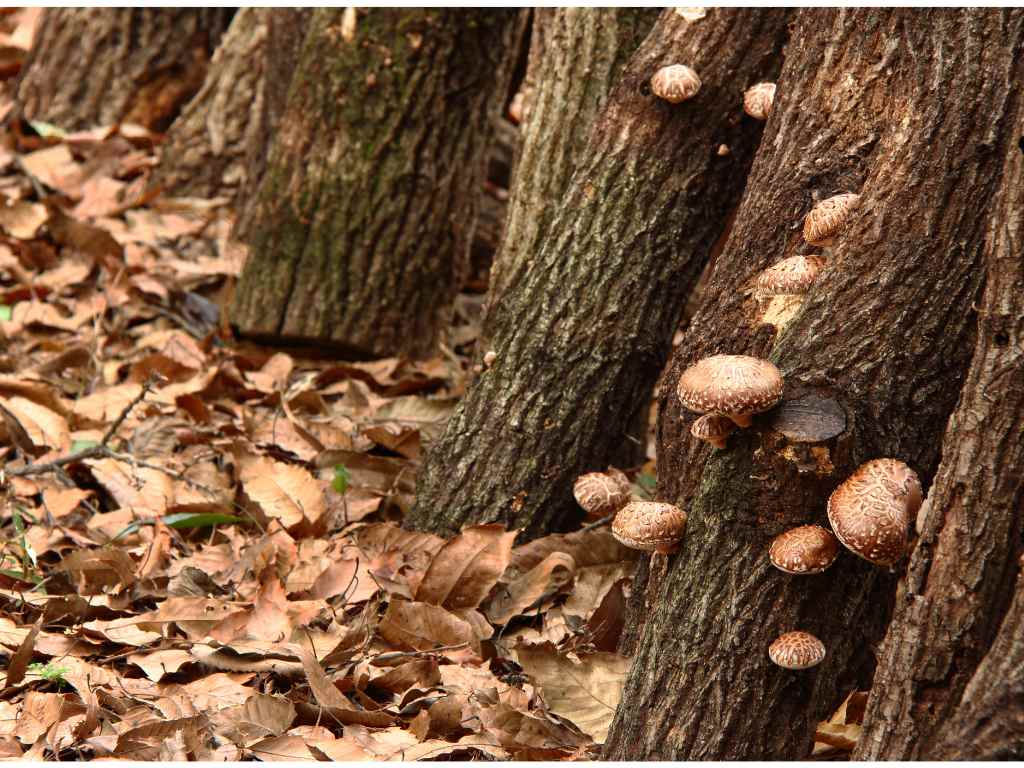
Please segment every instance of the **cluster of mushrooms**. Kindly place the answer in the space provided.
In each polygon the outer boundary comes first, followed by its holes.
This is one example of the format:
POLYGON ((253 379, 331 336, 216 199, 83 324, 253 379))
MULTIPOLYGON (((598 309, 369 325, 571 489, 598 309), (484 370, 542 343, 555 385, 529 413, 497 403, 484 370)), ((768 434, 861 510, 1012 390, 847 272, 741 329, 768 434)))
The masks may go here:
MULTIPOLYGON (((922 487, 916 473, 900 459, 882 458, 866 462, 833 491, 827 503, 827 515, 832 531, 817 525, 802 525, 780 534, 771 542, 768 553, 772 566, 788 574, 803 576, 823 573, 837 559, 840 544, 872 564, 889 568, 903 558, 908 544, 907 528, 922 504, 922 487)), ((773 409, 782 399, 784 384, 780 371, 770 362, 756 357, 720 354, 702 359, 681 374, 676 392, 684 408, 702 414, 692 425, 691 435, 723 450, 732 431, 750 427, 754 415, 773 409)), ((631 501, 629 480, 619 470, 580 475, 574 486, 575 498, 588 514, 597 517, 614 516, 611 530, 616 539, 628 547, 664 555, 677 551, 682 541, 688 515, 682 509, 664 502, 631 501)), ((757 279, 755 293, 758 298, 800 297, 809 291, 826 260, 821 255, 787 257, 762 273, 757 279)), ((818 202, 804 219, 803 238, 812 245, 830 248, 860 201, 856 193, 843 193, 818 202)), ((768 648, 769 659, 779 666, 795 670, 813 667, 823 661, 827 650, 820 640, 805 631, 790 631, 777 638, 768 648)), ((688 66, 677 64, 659 69, 649 82, 654 95, 677 104, 695 96, 702 86, 698 74, 688 66)), ((770 115, 776 88, 774 83, 759 83, 744 93, 744 111, 762 121, 770 115)))

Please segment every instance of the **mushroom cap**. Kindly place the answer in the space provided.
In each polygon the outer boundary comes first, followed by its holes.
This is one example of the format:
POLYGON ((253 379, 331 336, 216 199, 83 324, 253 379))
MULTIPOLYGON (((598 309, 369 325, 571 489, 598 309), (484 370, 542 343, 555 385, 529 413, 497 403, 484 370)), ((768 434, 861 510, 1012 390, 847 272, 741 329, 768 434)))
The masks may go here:
POLYGON ((701 360, 686 370, 680 378, 677 388, 677 393, 683 405, 691 411, 729 416, 746 416, 771 409, 781 400, 784 383, 780 372, 771 362, 758 358, 740 355, 715 355, 701 360))
POLYGON ((715 414, 705 414, 693 422, 690 432, 693 437, 723 448, 726 440, 736 427, 733 421, 726 417, 715 414))
POLYGON ((771 112, 776 90, 776 83, 762 82, 750 87, 744 94, 743 102, 745 112, 752 117, 759 120, 766 120, 771 112))
POLYGON ((787 669, 796 670, 806 669, 815 666, 824 660, 826 653, 825 645, 817 638, 809 633, 801 631, 791 631, 781 635, 771 643, 768 652, 769 657, 774 664, 787 669))
POLYGON ((838 555, 839 545, 834 535, 829 531, 817 525, 803 525, 789 530, 775 537, 769 547, 769 557, 775 567, 787 573, 798 575, 804 575, 821 573, 832 564, 838 555))
POLYGON ((822 256, 805 256, 799 255, 784 259, 765 270, 757 277, 755 293, 758 298, 766 298, 781 295, 801 295, 808 292, 826 262, 822 256))
POLYGON ((701 81, 694 69, 682 64, 676 64, 660 68, 652 77, 650 83, 652 91, 656 96, 671 103, 679 103, 695 96, 701 88, 701 81))
POLYGON ((584 474, 578 477, 574 484, 574 496, 579 505, 592 517, 602 517, 616 512, 629 502, 631 495, 631 487, 628 479, 619 469, 609 468, 608 472, 594 472, 584 474))
POLYGON ((915 518, 923 499, 921 484, 915 472, 903 462, 895 459, 885 458, 870 461, 862 465, 830 495, 827 507, 829 521, 839 541, 856 555, 877 565, 889 566, 897 562, 903 557, 908 541, 907 530, 909 522, 915 518))
POLYGON ((852 212, 859 205, 860 195, 855 193, 842 193, 821 201, 814 206, 804 219, 803 232, 804 238, 810 245, 827 245, 845 226, 852 212))
POLYGON ((627 547, 647 551, 651 551, 673 547, 681 540, 685 531, 687 516, 685 512, 672 504, 660 502, 635 501, 628 504, 617 513, 612 525, 613 536, 627 547))

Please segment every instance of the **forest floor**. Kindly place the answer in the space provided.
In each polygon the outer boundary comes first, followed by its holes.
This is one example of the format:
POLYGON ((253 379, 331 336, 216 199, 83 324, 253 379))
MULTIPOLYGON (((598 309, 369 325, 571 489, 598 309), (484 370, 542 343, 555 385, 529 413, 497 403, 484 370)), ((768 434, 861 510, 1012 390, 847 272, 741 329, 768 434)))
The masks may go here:
MULTIPOLYGON (((337 362, 233 340, 221 309, 246 258, 245 247, 229 239, 233 214, 227 201, 153 197, 147 187, 161 137, 127 124, 74 133, 37 123, 11 127, 0 138, 0 486, 0 655, 0 757, 38 759, 232 760, 493 759, 595 758, 617 704, 629 661, 615 653, 635 558, 601 526, 515 546, 515 534, 494 526, 470 527, 451 540, 401 529, 424 444, 437 435, 468 381, 475 324, 464 314, 447 353, 428 361, 337 362)), ((819 732, 815 755, 842 757, 855 743, 865 694, 858 693, 819 732)), ((0 75, 12 82, 31 39, 32 12, 5 17, 0 42, 0 75)), ((648 495, 654 476, 640 474, 636 495, 648 495)))

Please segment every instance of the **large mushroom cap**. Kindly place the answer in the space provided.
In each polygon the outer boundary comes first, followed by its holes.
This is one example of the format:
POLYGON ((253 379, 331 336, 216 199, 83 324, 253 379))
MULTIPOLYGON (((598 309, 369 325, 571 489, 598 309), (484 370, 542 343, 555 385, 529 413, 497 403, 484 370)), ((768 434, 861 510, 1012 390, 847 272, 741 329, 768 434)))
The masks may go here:
POLYGON ((809 244, 826 246, 831 244, 835 236, 839 234, 847 223, 853 210, 859 205, 860 195, 853 193, 842 193, 821 201, 815 205, 805 218, 803 229, 804 238, 809 244))
POLYGON ((696 419, 691 428, 691 436, 710 444, 719 449, 724 449, 727 445, 727 438, 736 428, 734 422, 727 417, 714 414, 706 414, 696 419))
POLYGON ((752 415, 771 409, 781 400, 783 389, 783 379, 778 369, 769 361, 749 356, 735 355, 716 355, 704 359, 690 367, 682 374, 677 387, 677 393, 684 407, 692 411, 725 415, 741 427, 750 426, 752 415))
POLYGON ((616 512, 630 501, 631 489, 628 478, 618 469, 610 468, 607 472, 594 472, 581 475, 574 484, 574 496, 579 505, 592 517, 602 517, 616 512))
POLYGON ((908 524, 915 517, 923 498, 921 484, 915 472, 902 461, 887 458, 872 460, 862 465, 845 481, 837 487, 828 500, 828 517, 836 536, 843 545, 860 557, 880 566, 890 566, 902 558, 906 549, 908 524))
POLYGON ((805 575, 821 573, 832 565, 838 554, 839 545, 832 533, 816 525, 805 525, 787 531, 774 538, 770 546, 769 556, 773 565, 784 572, 797 575, 805 575))
POLYGON ((808 292, 825 264, 825 258, 818 256, 794 256, 782 260, 762 272, 757 280, 755 292, 759 299, 782 295, 801 295, 808 292))
POLYGON ((793 670, 801 670, 815 666, 824 660, 826 653, 825 647, 819 639, 809 633, 801 631, 791 631, 780 636, 770 645, 768 653, 772 662, 781 667, 793 670))
POLYGON ((682 539, 685 529, 687 517, 685 512, 677 507, 668 503, 639 501, 629 503, 617 513, 612 525, 613 536, 625 546, 636 549, 664 553, 674 551, 682 539))
POLYGON ((650 83, 652 91, 656 96, 671 103, 679 103, 695 96, 701 88, 701 81, 694 69, 682 64, 676 64, 660 68, 652 77, 650 83))
POLYGON ((751 87, 744 93, 744 112, 758 120, 766 120, 771 112, 776 91, 776 83, 762 82, 751 87))

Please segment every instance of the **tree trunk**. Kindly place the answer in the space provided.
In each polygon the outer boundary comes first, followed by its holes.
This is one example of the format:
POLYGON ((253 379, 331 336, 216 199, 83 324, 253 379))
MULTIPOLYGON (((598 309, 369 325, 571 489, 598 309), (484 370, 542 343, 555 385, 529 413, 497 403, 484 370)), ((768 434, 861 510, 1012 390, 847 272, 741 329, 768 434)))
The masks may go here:
MULTIPOLYGON (((497 308, 509 284, 515 282, 529 266, 549 230, 577 163, 582 160, 591 126, 622 69, 651 28, 658 14, 652 9, 539 8, 535 11, 527 79, 523 86, 522 151, 517 161, 503 243, 491 270, 488 305, 497 308)), ((485 330, 500 312, 485 317, 485 330)))
POLYGON ((252 250, 235 295, 231 318, 243 335, 332 344, 356 354, 426 356, 434 352, 439 330, 446 325, 467 259, 491 118, 506 91, 524 15, 514 11, 418 9, 363 9, 352 26, 344 10, 320 9, 314 14, 291 85, 287 105, 258 195, 258 207, 248 238, 252 250))
POLYGON ((259 186, 266 168, 275 135, 286 107, 290 83, 307 33, 314 8, 271 8, 267 13, 266 54, 262 65, 264 74, 259 95, 261 110, 257 118, 260 133, 248 142, 245 162, 246 170, 237 198, 238 217, 232 236, 240 240, 247 240, 257 209, 259 186))
MULTIPOLYGON (((715 9, 691 25, 673 11, 665 11, 630 63, 595 121, 590 138, 531 266, 494 308, 493 365, 475 381, 453 415, 442 439, 429 450, 420 478, 411 524, 426 530, 449 532, 468 522, 503 522, 532 536, 568 528, 582 515, 572 498, 572 482, 579 473, 607 466, 647 398, 667 355, 681 307, 728 212, 741 191, 761 127, 741 113, 742 88, 773 74, 784 38, 787 14, 780 10, 732 11, 715 9), (674 106, 651 95, 648 82, 659 66, 686 60, 702 75, 703 89, 693 100, 674 106), (728 157, 715 152, 721 142, 734 148, 728 157)), ((556 122, 537 141, 563 130, 556 122)))
POLYGON ((230 9, 164 8, 115 9, 109 8, 46 10, 16 89, 18 113, 26 119, 44 121, 71 130, 119 122, 132 122, 154 130, 166 130, 181 108, 202 86, 211 55, 234 13, 230 9))
POLYGON ((261 135, 262 93, 261 84, 270 9, 242 8, 237 13, 214 54, 204 85, 171 126, 152 183, 168 194, 214 197, 225 195, 233 197, 244 179, 246 147, 261 135))
POLYGON ((268 38, 273 17, 277 17, 279 27, 283 17, 308 15, 308 11, 285 8, 243 8, 238 11, 213 57, 204 85, 171 126, 152 183, 169 194, 235 198, 247 181, 246 176, 252 165, 251 158, 266 156, 274 126, 281 110, 272 114, 264 102, 267 88, 265 75, 268 59, 281 60, 274 65, 287 71, 274 73, 279 79, 289 80, 295 56, 279 48, 268 48, 268 38))
MULTIPOLYGON (((884 643, 856 756, 874 760, 957 759, 991 759, 998 729, 980 722, 977 714, 965 716, 966 738, 949 750, 935 748, 961 710, 985 711, 974 699, 1005 695, 1005 677, 994 677, 1011 651, 1021 654, 1020 635, 992 644, 1001 624, 1024 628, 1019 618, 1002 621, 1012 596, 1024 526, 1024 297, 1024 221, 1020 214, 1024 201, 1024 159, 1015 139, 1024 134, 1024 120, 1018 111, 1018 130, 1012 133, 1001 190, 990 206, 987 283, 977 318, 979 333, 973 362, 956 409, 946 428, 942 461, 929 495, 919 540, 899 592, 893 621, 884 643)), ((1024 695, 1016 705, 1018 751, 1024 743, 1024 695)), ((998 68, 993 75, 1020 82, 1024 61, 1012 69, 998 68)), ((1010 20, 1018 35, 1024 23, 1024 15, 1016 11, 1010 20)))
POLYGON ((929 759, 987 761, 1024 759, 1024 573, 1018 575, 1013 601, 989 652, 980 664, 966 689, 960 705, 940 733, 938 743, 925 750, 929 759))
POLYGON ((796 23, 767 130, 730 238, 713 272, 705 299, 664 378, 660 403, 658 497, 689 509, 688 529, 681 551, 662 564, 648 595, 651 608, 604 751, 609 759, 799 759, 809 754, 816 725, 870 667, 870 644, 882 636, 892 597, 892 579, 879 569, 845 552, 825 574, 795 578, 772 568, 766 555, 772 537, 796 525, 825 521, 825 502, 831 490, 865 460, 883 456, 904 459, 927 482, 935 470, 942 427, 954 406, 974 339, 973 303, 981 281, 986 212, 976 201, 990 199, 999 184, 1002 153, 1012 139, 1011 64, 1020 53, 1020 37, 1003 12, 878 10, 802 11, 796 23), (714 452, 688 435, 696 415, 682 410, 674 387, 683 369, 701 357, 724 352, 770 356, 786 378, 786 403, 810 395, 839 404, 846 418, 842 433, 816 445, 789 441, 780 431, 787 404, 731 437, 727 450, 714 452), (811 250, 802 241, 799 224, 814 200, 845 191, 861 192, 861 206, 798 313, 776 338, 762 320, 750 290, 759 272, 782 257, 811 250), (798 628, 822 638, 829 653, 821 666, 799 673, 771 664, 766 649, 778 635, 798 628))

